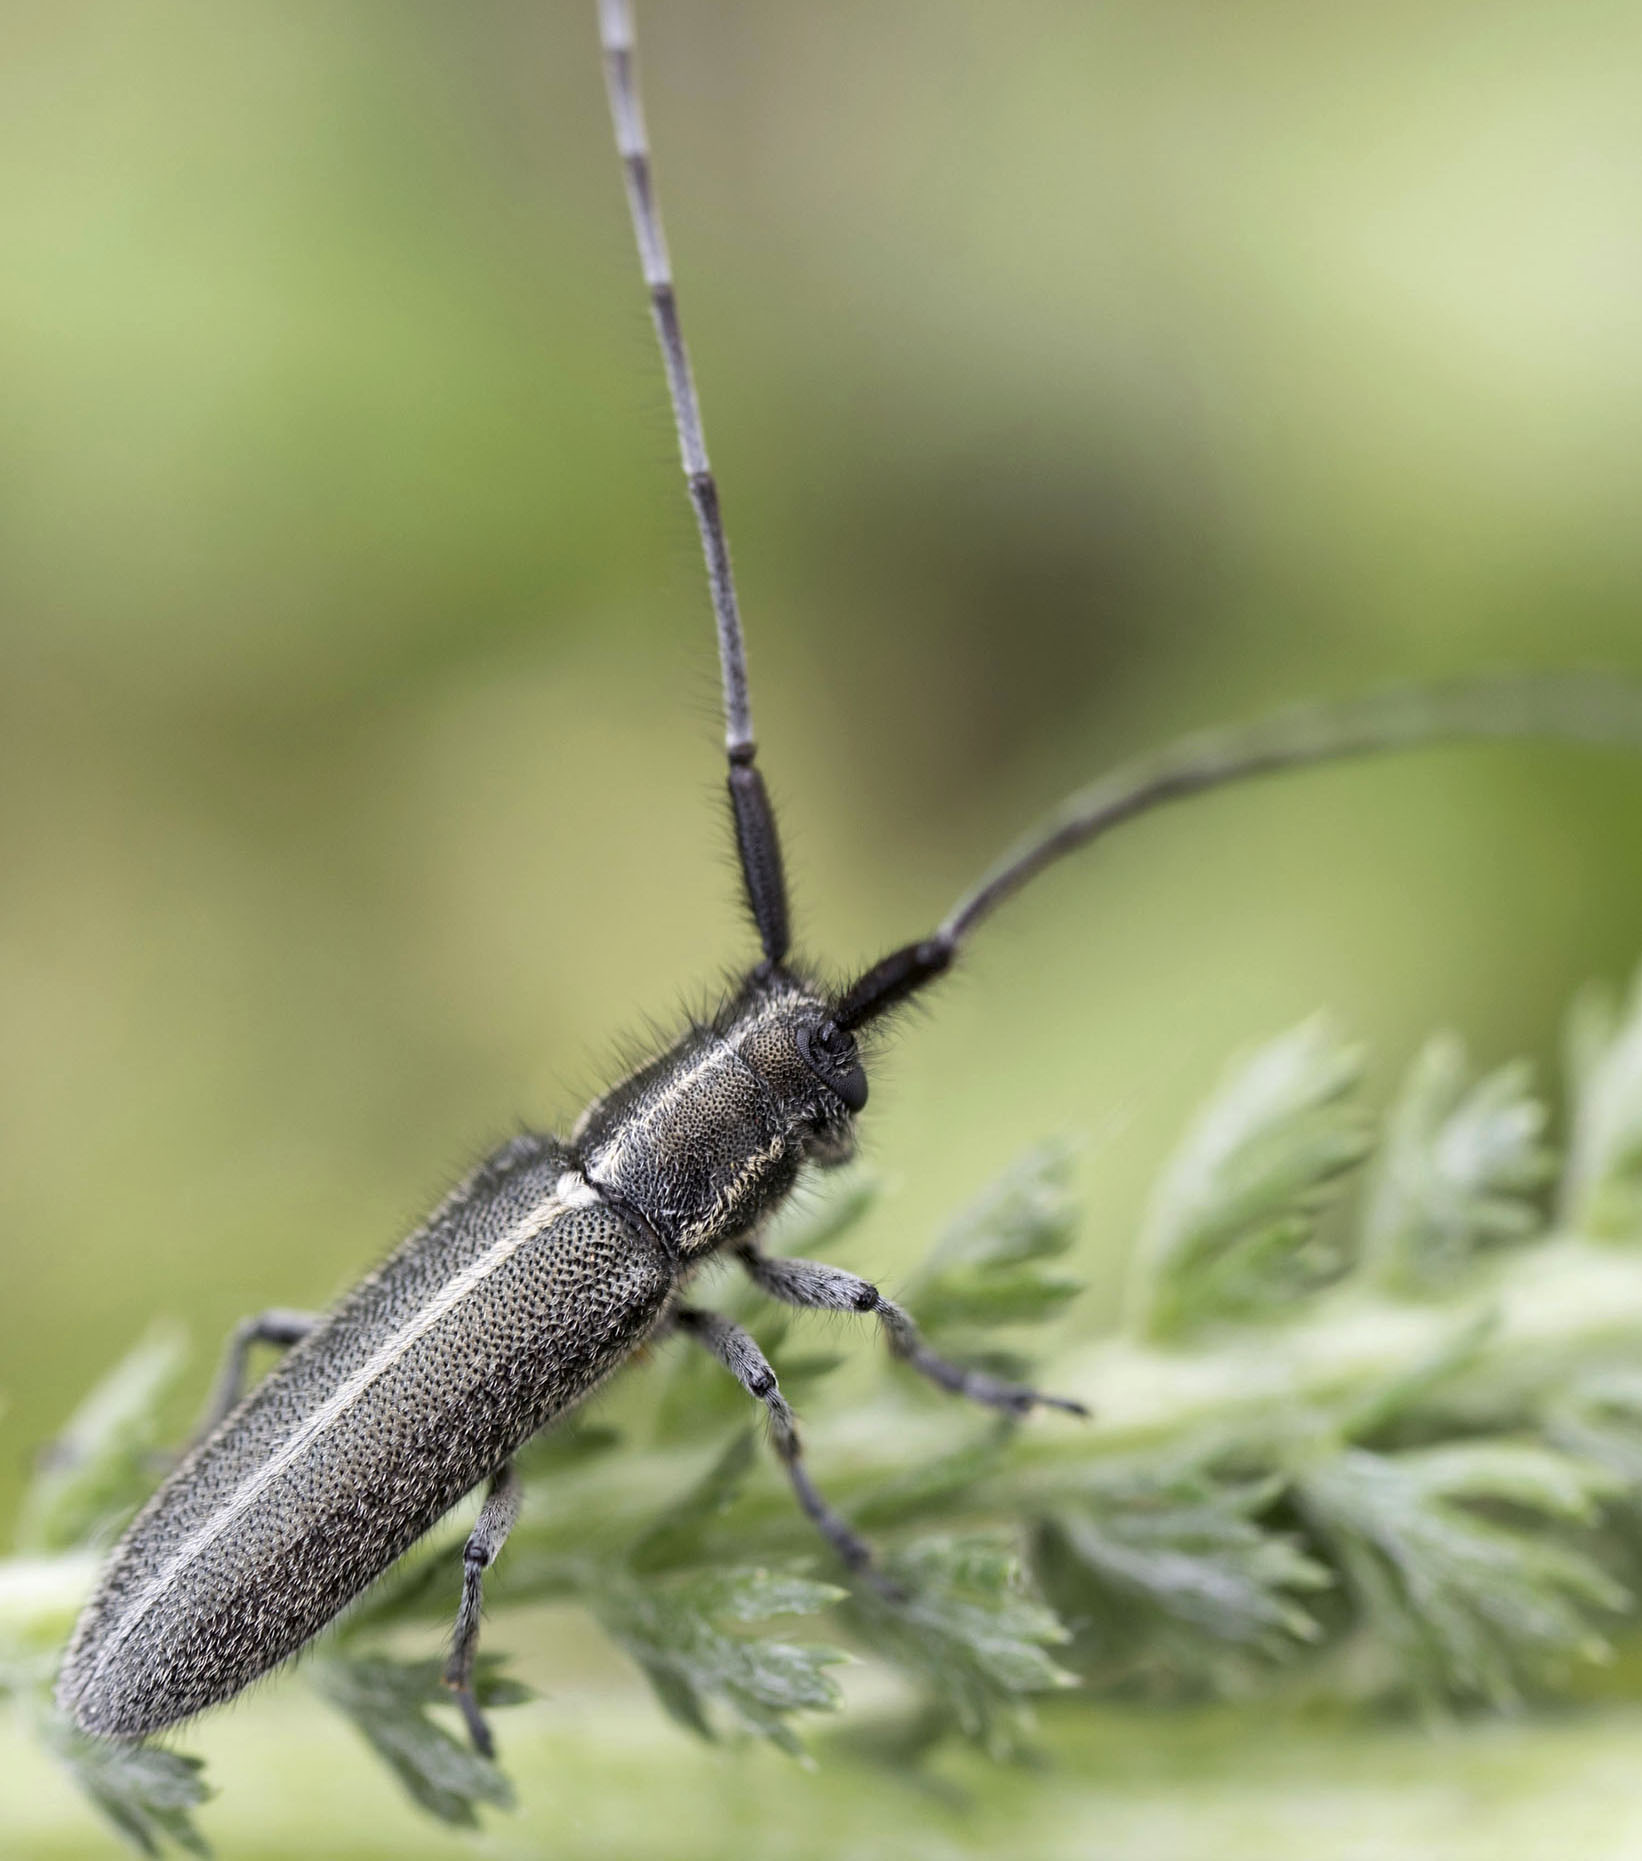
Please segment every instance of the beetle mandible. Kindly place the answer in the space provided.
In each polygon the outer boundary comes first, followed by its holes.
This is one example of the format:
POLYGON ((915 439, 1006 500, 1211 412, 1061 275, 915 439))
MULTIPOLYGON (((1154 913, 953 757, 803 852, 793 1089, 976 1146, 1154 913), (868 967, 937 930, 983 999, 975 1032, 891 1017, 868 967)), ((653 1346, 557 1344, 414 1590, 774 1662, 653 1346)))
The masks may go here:
POLYGON ((464 1553, 464 1577, 447 1675, 479 1750, 492 1745, 472 1689, 483 1580, 519 1509, 511 1457, 527 1439, 581 1402, 647 1340, 674 1328, 706 1347, 763 1407, 799 1503, 846 1566, 881 1585, 869 1548, 810 1482, 791 1412, 759 1347, 743 1328, 684 1299, 694 1270, 727 1249, 766 1295, 794 1307, 875 1316, 896 1356, 949 1391, 1011 1413, 1079 1405, 948 1362, 928 1349, 908 1315, 864 1279, 824 1264, 767 1257, 758 1234, 806 1169, 848 1160, 869 1091, 862 1049, 893 1011, 947 972, 980 922, 1054 860, 1157 806, 1256 775, 1452 737, 1545 735, 1635 745, 1642 741, 1642 691, 1582 677, 1474 683, 1292 713, 1258 726, 1192 740, 1075 795, 966 893, 934 931, 893 951, 840 988, 827 988, 792 961, 787 894, 775 817, 756 760, 748 677, 731 565, 654 193, 636 78, 631 0, 599 0, 599 26, 616 141, 707 569, 722 678, 730 810, 745 895, 762 953, 715 1012, 592 1104, 566 1138, 516 1137, 475 1169, 400 1247, 326 1315, 267 1312, 235 1332, 204 1430, 121 1539, 77 1628, 58 1682, 58 1700, 87 1732, 139 1738, 230 1697, 303 1646, 467 1492, 488 1487, 464 1553), (257 1341, 290 1347, 274 1372, 241 1400, 247 1354, 257 1341))

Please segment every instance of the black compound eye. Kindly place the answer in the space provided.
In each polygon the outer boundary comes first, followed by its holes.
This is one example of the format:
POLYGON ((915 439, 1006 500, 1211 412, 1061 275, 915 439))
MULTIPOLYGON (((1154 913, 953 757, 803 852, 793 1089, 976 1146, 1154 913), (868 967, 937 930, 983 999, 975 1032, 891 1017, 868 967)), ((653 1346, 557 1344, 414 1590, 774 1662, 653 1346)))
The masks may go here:
POLYGON ((800 1055, 810 1070, 842 1100, 851 1113, 860 1113, 868 1100, 868 1084, 853 1037, 830 1021, 816 1027, 803 1027, 798 1031, 797 1042, 800 1055))

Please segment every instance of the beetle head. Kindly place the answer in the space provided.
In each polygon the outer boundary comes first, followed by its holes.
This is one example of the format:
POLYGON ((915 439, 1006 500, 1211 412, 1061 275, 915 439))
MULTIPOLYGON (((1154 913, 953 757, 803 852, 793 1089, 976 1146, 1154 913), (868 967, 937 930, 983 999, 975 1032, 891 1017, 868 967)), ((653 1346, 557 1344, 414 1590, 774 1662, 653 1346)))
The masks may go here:
POLYGON ((743 995, 735 1006, 732 1028, 724 1030, 743 1057, 754 1068, 785 1115, 805 1157, 826 1166, 847 1161, 854 1153, 854 1119, 867 1103, 868 1083, 855 1037, 837 1024, 826 1001, 785 974, 767 979, 743 995))

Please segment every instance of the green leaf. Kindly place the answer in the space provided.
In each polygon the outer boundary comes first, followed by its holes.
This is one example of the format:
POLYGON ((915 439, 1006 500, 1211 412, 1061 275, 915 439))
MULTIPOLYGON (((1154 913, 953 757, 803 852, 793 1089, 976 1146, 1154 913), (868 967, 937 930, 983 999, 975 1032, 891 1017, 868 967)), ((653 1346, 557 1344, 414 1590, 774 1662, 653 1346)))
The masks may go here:
POLYGON ((1482 1248, 1528 1239, 1544 1226, 1532 1197, 1554 1174, 1554 1158, 1542 1142, 1548 1114, 1531 1092, 1531 1068, 1523 1062, 1506 1065, 1471 1085, 1464 1044, 1452 1035, 1430 1040, 1414 1063, 1393 1106, 1372 1175, 1363 1227, 1365 1260, 1381 1284, 1400 1293, 1417 1295, 1451 1286, 1482 1248))
POLYGON ((1109 1686, 1140 1684, 1150 1691, 1203 1682, 1218 1691, 1233 1688, 1244 1668, 1227 1654, 1282 1660, 1321 1634, 1302 1598, 1332 1585, 1333 1576, 1289 1535, 1261 1523, 1285 1489, 1278 1477, 1234 1483, 1187 1471, 1171 1477, 1140 1472, 1098 1484, 1085 1508, 1057 1511, 1041 1530, 1033 1562, 1061 1616, 1077 1624, 1074 1659, 1087 1677, 1109 1686))
MULTIPOLYGON (((401 1661, 379 1656, 328 1656, 314 1663, 314 1679, 329 1702, 348 1717, 416 1804, 442 1821, 455 1826, 476 1827, 481 1803, 511 1809, 514 1800, 511 1784, 497 1765, 474 1751, 462 1737, 433 1720, 429 1708, 451 1705, 453 1697, 442 1677, 442 1660, 401 1661)), ((496 1674, 500 1657, 480 1655, 476 1669, 475 1692, 482 1707, 511 1705, 529 1697, 527 1689, 496 1674)))
POLYGON ((1132 1329, 1155 1338, 1179 1336, 1214 1318, 1240 1317, 1282 1307, 1299 1295, 1337 1275, 1347 1263, 1340 1250, 1320 1240, 1317 1219, 1339 1179, 1366 1155, 1372 1144, 1363 1115, 1347 1100, 1361 1079, 1361 1052, 1343 1043, 1325 1020, 1314 1017, 1232 1065, 1166 1168, 1150 1204, 1134 1266, 1129 1307, 1132 1329))
POLYGON ((1606 1467, 1625 1487, 1633 1511, 1642 1500, 1642 1369, 1614 1365, 1582 1376, 1546 1406, 1545 1427, 1550 1440, 1565 1451, 1606 1467))
POLYGON ((162 1407, 188 1357, 184 1335, 174 1326, 157 1323, 81 1403, 55 1442, 48 1449, 24 1499, 18 1541, 24 1549, 63 1550, 108 1537, 154 1486, 162 1407))
POLYGON ((905 1298, 924 1329, 932 1334, 960 1327, 1040 1322, 1057 1314, 1082 1288, 1082 1280, 1047 1271, 1043 1263, 1065 1254, 1076 1235, 1079 1211, 1070 1186, 1077 1145, 1059 1138, 1036 1147, 1015 1162, 944 1230, 905 1298))
POLYGON ((1024 1594, 1018 1557, 990 1540, 927 1539, 897 1552, 885 1561, 885 1574, 904 1593, 892 1599, 861 1583, 853 1592, 849 1614, 868 1647, 912 1677, 959 1731, 999 1758, 1017 1751, 1031 1727, 1030 1696, 1077 1683, 1045 1650, 1066 1642, 1069 1635, 1054 1612, 1024 1594))
POLYGON ((1567 1162, 1561 1190, 1560 1211, 1564 1225, 1592 1236, 1625 1238, 1642 1233, 1642 974, 1640 970, 1623 1008, 1610 989, 1590 986, 1577 997, 1568 1019, 1565 1041, 1572 1104, 1567 1162))
POLYGON ((728 1632, 724 1624, 742 1625, 779 1616, 814 1614, 845 1594, 834 1586, 759 1567, 713 1571, 684 1579, 612 1581, 598 1593, 594 1606, 606 1630, 636 1660, 668 1714, 699 1736, 710 1739, 716 1735, 713 1708, 721 1705, 744 1730, 765 1738, 796 1756, 803 1750, 789 1720, 799 1711, 831 1711, 840 1702, 837 1688, 826 1669, 847 1658, 840 1650, 819 1644, 799 1644, 728 1632))
POLYGON ((211 1853, 191 1814, 213 1794, 203 1779, 203 1760, 153 1746, 88 1738, 52 1709, 41 1709, 37 1722, 41 1739, 99 1811, 128 1844, 145 1855, 159 1855, 168 1843, 190 1854, 204 1856, 211 1853))
POLYGON ((1306 1469, 1297 1482, 1302 1507, 1340 1559, 1348 1585, 1370 1624, 1399 1651, 1408 1683, 1425 1697, 1477 1695, 1498 1706, 1513 1703, 1526 1683, 1541 1681, 1557 1664, 1602 1658, 1607 1649, 1592 1617, 1628 1607, 1629 1595, 1592 1557, 1553 1527, 1593 1526, 1620 1486, 1611 1471, 1531 1441, 1483 1440, 1393 1455, 1352 1448, 1306 1469))

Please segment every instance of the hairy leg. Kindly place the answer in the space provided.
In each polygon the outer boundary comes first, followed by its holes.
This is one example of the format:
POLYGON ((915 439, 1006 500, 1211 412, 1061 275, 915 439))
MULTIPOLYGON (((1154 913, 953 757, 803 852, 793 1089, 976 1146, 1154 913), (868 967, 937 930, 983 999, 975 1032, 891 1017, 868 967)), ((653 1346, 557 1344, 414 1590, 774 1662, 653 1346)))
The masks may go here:
POLYGON ((473 1688, 473 1674, 481 1620, 483 1575, 499 1553, 519 1515, 520 1489, 511 1461, 492 1476, 484 1503, 463 1551, 463 1587, 456 1620, 452 1648, 443 1676, 454 1691, 475 1750, 488 1759, 495 1756, 494 1740, 480 1710, 473 1688))
POLYGON ((877 1316, 893 1354, 942 1388, 982 1404, 1014 1414, 1026 1414, 1035 1407, 1050 1407, 1083 1417, 1089 1413, 1083 1404, 952 1363, 927 1347, 911 1317, 863 1278, 821 1262, 767 1257, 750 1246, 737 1249, 739 1259, 757 1286, 774 1299, 796 1308, 834 1311, 877 1316))

